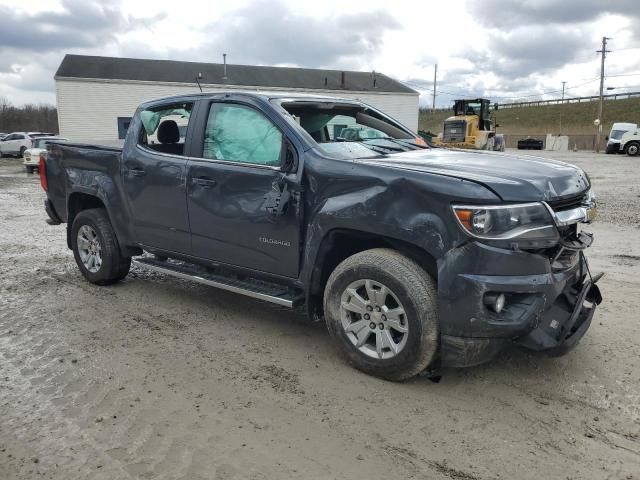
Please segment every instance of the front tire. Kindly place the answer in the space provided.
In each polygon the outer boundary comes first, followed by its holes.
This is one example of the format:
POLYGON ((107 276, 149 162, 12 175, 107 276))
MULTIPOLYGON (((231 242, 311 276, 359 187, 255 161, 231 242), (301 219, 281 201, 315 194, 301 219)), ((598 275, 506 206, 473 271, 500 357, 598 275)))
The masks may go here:
POLYGON ((34 172, 34 167, 32 166, 25 166, 26 172, 29 174, 33 174, 34 172))
POLYGON ((131 258, 122 256, 116 236, 105 209, 99 208, 81 211, 74 219, 71 232, 71 242, 75 260, 82 274, 89 282, 99 285, 109 285, 120 281, 128 274, 131 263, 131 258))
POLYGON ((625 153, 630 156, 637 156, 640 151, 640 144, 636 142, 631 142, 625 146, 625 153))
POLYGON ((338 265, 329 277, 324 294, 324 309, 326 323, 330 334, 347 360, 357 368, 369 374, 389 380, 399 381, 407 379, 426 369, 437 354, 439 334, 439 324, 437 312, 437 298, 435 282, 418 264, 396 251, 388 249, 372 249, 351 256, 338 265))
POLYGON ((24 152, 26 151, 26 147, 24 146, 22 146, 19 151, 19 158, 23 158, 24 156, 24 152))

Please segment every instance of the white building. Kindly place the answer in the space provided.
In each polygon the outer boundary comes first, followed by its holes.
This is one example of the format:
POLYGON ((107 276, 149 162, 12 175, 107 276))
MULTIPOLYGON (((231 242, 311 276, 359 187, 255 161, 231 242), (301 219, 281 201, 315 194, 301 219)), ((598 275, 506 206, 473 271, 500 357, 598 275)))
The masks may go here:
POLYGON ((269 92, 287 91, 356 99, 380 109, 416 132, 418 127, 419 94, 407 86, 380 73, 263 66, 229 65, 187 62, 74 55, 66 55, 55 75, 58 116, 60 134, 73 141, 113 141, 124 137, 130 120, 138 105, 145 101, 178 94, 199 92, 198 80, 203 91, 254 90, 269 92))

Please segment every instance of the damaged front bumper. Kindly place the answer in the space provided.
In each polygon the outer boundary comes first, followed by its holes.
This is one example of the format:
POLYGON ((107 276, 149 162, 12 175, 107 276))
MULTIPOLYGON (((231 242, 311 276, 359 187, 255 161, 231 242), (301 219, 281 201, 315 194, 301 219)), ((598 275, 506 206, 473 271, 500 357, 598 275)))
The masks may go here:
POLYGON ((596 307, 602 299, 595 280, 591 277, 586 259, 582 250, 590 244, 590 236, 583 236, 579 245, 571 249, 560 247, 555 255, 549 256, 543 254, 501 249, 475 242, 451 251, 439 267, 439 311, 441 331, 441 365, 455 367, 474 366, 488 361, 502 350, 513 344, 535 351, 542 351, 552 355, 561 355, 576 345, 588 329, 596 307), (498 314, 486 305, 485 296, 502 293, 506 298, 505 307, 498 314), (521 272, 532 272, 526 276, 521 272))

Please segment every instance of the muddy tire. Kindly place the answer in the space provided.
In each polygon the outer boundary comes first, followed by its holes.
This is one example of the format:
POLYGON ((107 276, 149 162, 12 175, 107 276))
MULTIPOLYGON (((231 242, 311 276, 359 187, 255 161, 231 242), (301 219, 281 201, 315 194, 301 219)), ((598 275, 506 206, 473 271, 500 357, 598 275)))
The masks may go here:
POLYGON ((425 370, 435 357, 439 341, 439 324, 437 310, 437 289, 434 281, 418 264, 396 251, 388 249, 372 249, 351 256, 338 265, 329 277, 324 294, 324 310, 327 327, 342 353, 353 366, 369 374, 386 379, 396 381, 407 379, 425 370))
POLYGON ((640 144, 636 142, 629 142, 625 147, 625 153, 630 156, 637 156, 640 152, 640 144))
POLYGON ((116 236, 105 209, 98 208, 81 211, 74 219, 71 231, 71 240, 72 248, 76 262, 82 274, 89 282, 99 285, 109 285, 120 281, 128 274, 131 263, 131 258, 122 256, 116 236))

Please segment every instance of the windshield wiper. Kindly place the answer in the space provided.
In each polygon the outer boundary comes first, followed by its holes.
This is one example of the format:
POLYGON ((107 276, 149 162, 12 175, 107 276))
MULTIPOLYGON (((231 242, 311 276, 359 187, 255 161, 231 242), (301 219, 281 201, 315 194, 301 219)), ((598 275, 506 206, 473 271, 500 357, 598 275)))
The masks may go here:
POLYGON ((396 139, 388 138, 374 138, 370 139, 364 139, 360 141, 368 147, 374 145, 380 148, 382 148, 397 152, 402 152, 406 151, 410 149, 407 145, 397 142, 396 139), (388 145, 369 143, 375 140, 385 140, 390 141, 400 146, 401 148, 396 147, 388 145))
MULTIPOLYGON (((428 146, 424 146, 419 144, 412 140, 408 139, 397 139, 390 137, 381 137, 380 140, 387 140, 406 147, 410 149, 422 149, 429 148, 428 146)), ((372 138, 369 140, 377 140, 372 138)))
POLYGON ((407 139, 393 139, 395 142, 403 144, 409 145, 418 149, 425 149, 430 148, 429 145, 422 145, 413 140, 407 139))
POLYGON ((396 152, 402 152, 406 151, 405 149, 388 146, 378 145, 363 142, 359 142, 361 143, 368 148, 373 150, 384 154, 396 152))

